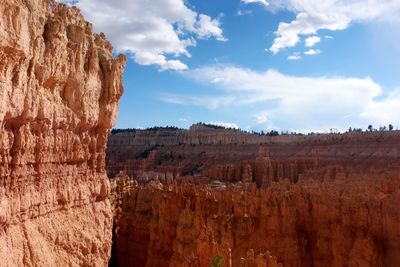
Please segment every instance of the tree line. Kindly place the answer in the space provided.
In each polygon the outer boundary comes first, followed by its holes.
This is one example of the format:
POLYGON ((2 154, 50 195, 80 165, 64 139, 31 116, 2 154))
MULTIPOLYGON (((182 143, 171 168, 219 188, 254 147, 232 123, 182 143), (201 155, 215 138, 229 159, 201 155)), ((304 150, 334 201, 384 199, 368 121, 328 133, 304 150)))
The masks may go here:
MULTIPOLYGON (((257 135, 262 136, 274 136, 297 135, 306 135, 303 133, 299 133, 294 131, 288 132, 290 131, 280 131, 274 130, 266 131, 262 130, 259 132, 252 130, 253 131, 248 131, 240 129, 234 128, 225 127, 220 125, 216 125, 202 122, 194 124, 199 125, 213 129, 218 129, 222 130, 222 129, 241 132, 242 133, 257 135)), ((118 128, 114 128, 111 130, 111 134, 115 134, 123 132, 149 131, 168 130, 183 130, 185 129, 174 126, 156 126, 154 127, 149 127, 144 129, 140 128, 128 128, 122 129, 118 128)), ((387 126, 381 126, 377 128, 370 124, 364 131, 362 128, 353 127, 349 127, 348 132, 366 132, 387 131, 394 131, 394 127, 391 123, 387 126)), ((340 132, 336 128, 331 128, 329 134, 340 132)), ((306 134, 309 135, 322 134, 320 133, 310 132, 306 134)))

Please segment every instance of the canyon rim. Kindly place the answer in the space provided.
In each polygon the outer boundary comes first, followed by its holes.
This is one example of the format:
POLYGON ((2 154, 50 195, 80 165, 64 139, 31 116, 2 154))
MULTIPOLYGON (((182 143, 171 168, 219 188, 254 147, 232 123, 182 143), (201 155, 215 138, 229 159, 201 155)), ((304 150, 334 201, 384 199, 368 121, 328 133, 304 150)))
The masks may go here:
POLYGON ((397 266, 400 261, 399 240, 399 219, 398 204, 400 199, 399 152, 400 136, 398 132, 356 132, 341 134, 262 136, 234 130, 196 124, 188 130, 165 128, 117 132, 110 137, 107 152, 107 169, 112 181, 115 218, 113 260, 121 266, 131 266, 133 262, 140 266, 208 266, 218 254, 227 266, 397 266))

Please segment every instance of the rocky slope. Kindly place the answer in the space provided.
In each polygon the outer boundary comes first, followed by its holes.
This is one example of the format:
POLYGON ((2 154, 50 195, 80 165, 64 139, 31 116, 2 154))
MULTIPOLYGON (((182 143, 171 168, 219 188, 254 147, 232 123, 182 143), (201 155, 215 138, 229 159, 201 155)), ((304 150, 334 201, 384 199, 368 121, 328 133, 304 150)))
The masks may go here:
POLYGON ((122 93, 122 74, 125 63, 125 57, 113 58, 111 46, 103 34, 93 34, 91 24, 85 21, 78 10, 49 0, 0 0, 0 190, 0 266, 105 266, 110 255, 111 245, 112 213, 108 197, 110 187, 104 168, 105 147, 109 131, 115 120, 118 110, 118 101, 122 93))
POLYGON ((400 131, 382 132, 354 132, 342 134, 291 135, 283 136, 262 136, 245 133, 235 130, 209 128, 199 125, 193 125, 190 130, 174 129, 140 130, 133 132, 123 132, 112 135, 108 142, 106 162, 108 175, 112 178, 122 172, 130 176, 146 179, 170 177, 176 177, 189 174, 199 175, 206 173, 220 179, 226 179, 237 180, 240 175, 240 170, 235 171, 232 164, 236 165, 240 161, 253 160, 260 156, 260 148, 267 149, 263 152, 268 155, 276 172, 275 176, 281 176, 286 172, 291 172, 294 180, 303 169, 309 170, 318 165, 349 165, 362 169, 370 164, 393 163, 398 163, 400 156, 400 131))
MULTIPOLYGON (((157 132, 120 133, 110 137, 108 150, 110 171, 122 171, 112 181, 113 201, 115 209, 113 262, 123 266, 208 266, 218 254, 227 266, 400 266, 400 213, 397 208, 400 201, 400 132, 353 133, 342 135, 292 136, 275 138, 244 135, 239 136, 235 131, 216 129, 207 129, 206 136, 220 136, 213 131, 225 132, 227 141, 208 140, 214 144, 194 144, 180 135, 194 135, 190 131, 172 130, 157 132), (232 132, 237 140, 229 139, 232 132), (136 180, 125 177, 126 173, 136 180)), ((193 140, 203 139, 203 134, 197 133, 193 140)))

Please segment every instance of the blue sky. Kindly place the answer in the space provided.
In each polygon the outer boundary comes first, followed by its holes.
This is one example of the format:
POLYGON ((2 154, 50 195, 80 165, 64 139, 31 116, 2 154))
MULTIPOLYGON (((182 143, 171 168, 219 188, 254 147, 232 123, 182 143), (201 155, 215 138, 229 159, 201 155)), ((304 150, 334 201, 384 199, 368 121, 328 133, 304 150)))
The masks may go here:
POLYGON ((233 125, 248 130, 263 130, 328 131, 332 128, 345 131, 349 126, 366 128, 370 123, 376 126, 391 124, 400 126, 400 0, 347 1, 343 0, 312 1, 302 0, 278 0, 271 2, 264 0, 158 0, 148 1, 98 0, 80 0, 76 4, 88 20, 93 23, 95 30, 106 32, 116 51, 126 53, 128 61, 124 77, 125 92, 120 104, 120 113, 116 128, 163 126, 170 125, 186 127, 199 121, 220 124, 233 125))

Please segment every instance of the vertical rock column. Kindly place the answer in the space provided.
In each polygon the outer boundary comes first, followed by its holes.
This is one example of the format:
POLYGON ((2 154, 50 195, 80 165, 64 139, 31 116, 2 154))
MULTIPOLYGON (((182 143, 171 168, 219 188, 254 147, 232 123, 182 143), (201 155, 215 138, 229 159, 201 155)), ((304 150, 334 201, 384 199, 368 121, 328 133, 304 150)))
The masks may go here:
POLYGON ((103 34, 94 34, 90 23, 84 20, 78 9, 46 0, 0 0, 0 252, 1 266, 106 266, 110 255, 111 245, 112 213, 108 197, 110 188, 104 167, 105 148, 109 131, 115 121, 118 111, 118 101, 123 92, 122 75, 125 64, 125 56, 113 57, 111 46, 103 34))

